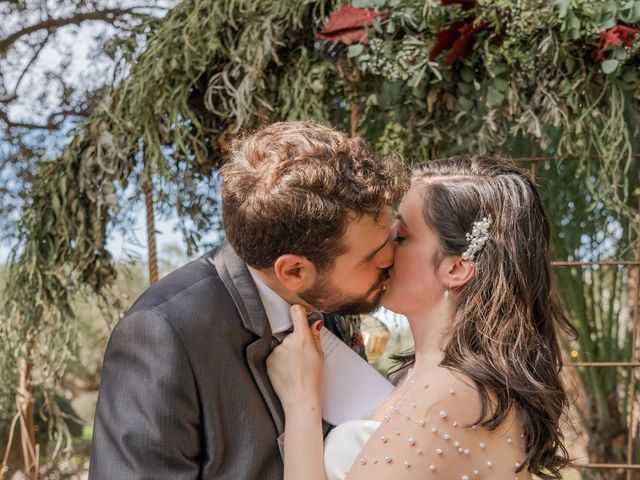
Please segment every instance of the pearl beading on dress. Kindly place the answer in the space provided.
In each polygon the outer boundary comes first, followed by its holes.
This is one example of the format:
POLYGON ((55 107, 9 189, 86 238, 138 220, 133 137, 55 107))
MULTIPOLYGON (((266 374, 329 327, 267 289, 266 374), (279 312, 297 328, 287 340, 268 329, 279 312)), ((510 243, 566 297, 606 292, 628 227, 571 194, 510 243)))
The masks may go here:
MULTIPOLYGON (((452 450, 461 455, 468 456, 472 454, 473 445, 462 445, 460 441, 454 439, 446 428, 441 426, 442 431, 435 425, 430 425, 428 430, 435 435, 440 435, 443 440, 452 446, 452 450)), ((423 418, 417 418, 406 412, 402 408, 408 397, 405 393, 397 402, 391 406, 389 414, 383 415, 383 423, 389 422, 393 416, 402 415, 405 419, 413 422, 423 428, 427 427, 427 421, 423 418)), ((494 462, 490 459, 486 459, 482 464, 471 470, 469 474, 460 475, 460 480, 481 479, 482 470, 486 470, 487 479, 494 468, 494 462)), ((423 455, 423 450, 417 446, 419 442, 412 436, 408 436, 406 441, 409 448, 415 448, 416 455, 423 455)), ((449 416, 446 410, 440 410, 437 415, 441 421, 447 422, 449 416)), ((412 461, 407 458, 399 461, 406 468, 412 468, 412 461)), ((437 471, 437 462, 428 464, 428 471, 432 473, 437 471)), ((390 455, 384 455, 383 460, 385 464, 391 464, 395 461, 390 455)), ((445 452, 443 448, 437 448, 435 452, 438 457, 445 457, 445 452)), ((480 441, 476 444, 483 452, 487 447, 486 442, 480 441)), ((513 473, 517 473, 522 466, 522 462, 515 462, 513 473)), ((504 442, 508 446, 515 446, 512 437, 507 437, 504 442)), ((359 457, 359 465, 367 465, 368 461, 365 457, 359 457)), ((385 435, 380 435, 381 442, 387 445, 389 438, 385 435)), ((454 429, 459 427, 458 421, 451 421, 450 424, 454 429)), ((479 431, 477 424, 467 428, 473 431, 479 431)), ((395 436, 403 436, 400 431, 396 429, 395 436)), ((454 389, 449 389, 449 395, 455 395, 454 389)), ((417 409, 417 405, 412 403, 411 410, 417 409)), ((424 381, 423 388, 429 388, 428 384, 424 381)), ((378 464, 377 460, 373 459, 372 464, 378 464)), ((415 386, 415 381, 411 380, 410 384, 415 386)), ((518 480, 518 476, 513 476, 514 480, 518 480)), ((524 438, 523 434, 519 437, 524 438)))

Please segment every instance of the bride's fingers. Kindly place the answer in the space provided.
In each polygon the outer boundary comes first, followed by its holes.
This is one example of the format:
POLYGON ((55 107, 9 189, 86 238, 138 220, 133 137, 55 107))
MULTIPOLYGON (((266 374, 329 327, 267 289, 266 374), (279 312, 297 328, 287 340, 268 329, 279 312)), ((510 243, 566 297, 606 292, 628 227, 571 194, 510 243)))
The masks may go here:
POLYGON ((294 330, 293 333, 294 334, 310 335, 311 334, 307 319, 307 312, 304 306, 296 304, 291 306, 290 311, 291 316, 294 330))

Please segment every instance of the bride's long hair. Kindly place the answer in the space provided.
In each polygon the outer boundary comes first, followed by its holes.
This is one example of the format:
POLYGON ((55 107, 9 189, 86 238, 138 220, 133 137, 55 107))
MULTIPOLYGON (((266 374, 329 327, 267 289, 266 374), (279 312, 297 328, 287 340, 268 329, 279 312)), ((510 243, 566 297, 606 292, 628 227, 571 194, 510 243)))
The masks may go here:
POLYGON ((474 222, 491 214, 490 239, 474 259, 475 273, 465 285, 452 292, 451 299, 454 304, 454 319, 444 349, 444 357, 441 366, 461 372, 475 382, 481 398, 481 413, 476 424, 494 430, 514 408, 523 423, 527 458, 521 467, 543 478, 561 478, 559 471, 570 462, 559 425, 570 403, 560 374, 563 364, 558 335, 560 329, 573 336, 577 335, 562 306, 555 286, 551 263, 550 223, 534 181, 530 176, 507 160, 476 155, 430 161, 415 167, 413 179, 424 186, 424 222, 438 234, 439 248, 434 260, 435 267, 444 257, 461 255, 468 247, 466 233, 471 232, 474 222))

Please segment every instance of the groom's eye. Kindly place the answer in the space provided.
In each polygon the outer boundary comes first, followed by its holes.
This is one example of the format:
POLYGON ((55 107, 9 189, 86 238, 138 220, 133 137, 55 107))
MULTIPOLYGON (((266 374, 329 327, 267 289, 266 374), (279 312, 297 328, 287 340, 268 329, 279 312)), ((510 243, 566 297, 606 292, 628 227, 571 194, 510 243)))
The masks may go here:
POLYGON ((406 238, 399 235, 396 235, 394 239, 393 238, 394 243, 399 244, 406 238))

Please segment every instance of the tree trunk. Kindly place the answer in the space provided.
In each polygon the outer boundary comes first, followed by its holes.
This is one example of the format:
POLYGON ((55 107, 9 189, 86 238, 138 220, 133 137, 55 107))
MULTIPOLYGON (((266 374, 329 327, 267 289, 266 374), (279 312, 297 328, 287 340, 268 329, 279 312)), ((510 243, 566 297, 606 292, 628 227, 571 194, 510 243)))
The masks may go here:
POLYGON ((25 348, 25 354, 20 361, 19 370, 19 384, 16 396, 16 406, 18 411, 20 424, 20 437, 24 463, 25 473, 28 479, 33 480, 38 478, 39 450, 35 440, 35 434, 33 410, 33 405, 34 401, 30 377, 32 366, 28 359, 28 348, 25 348))

